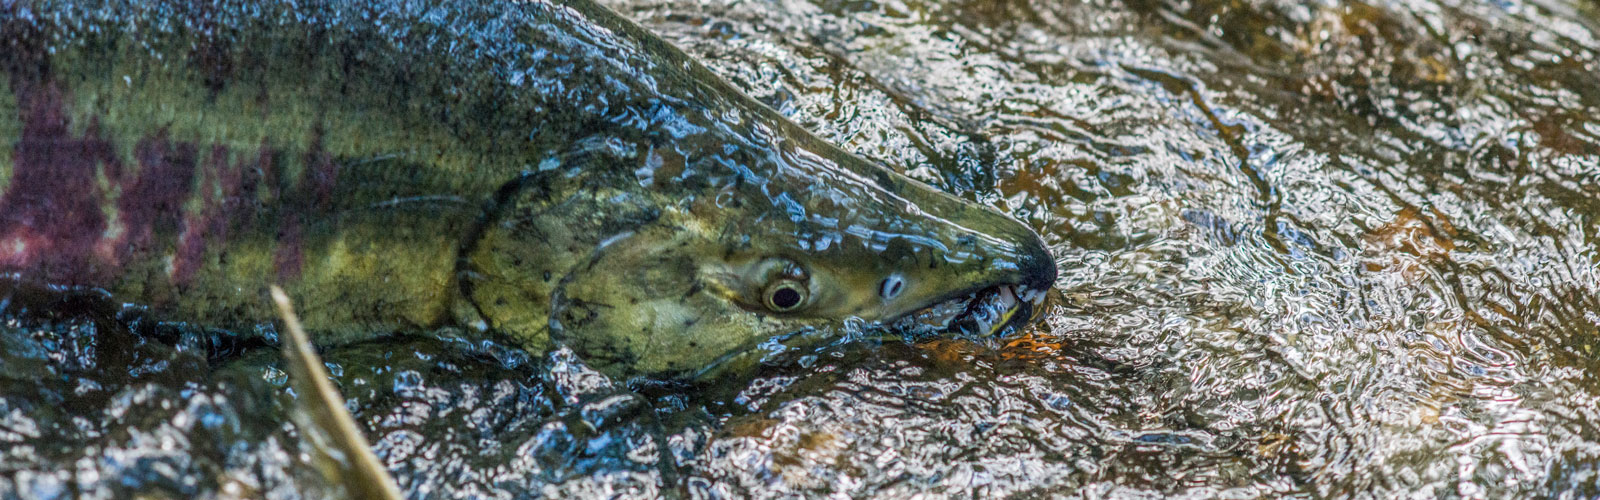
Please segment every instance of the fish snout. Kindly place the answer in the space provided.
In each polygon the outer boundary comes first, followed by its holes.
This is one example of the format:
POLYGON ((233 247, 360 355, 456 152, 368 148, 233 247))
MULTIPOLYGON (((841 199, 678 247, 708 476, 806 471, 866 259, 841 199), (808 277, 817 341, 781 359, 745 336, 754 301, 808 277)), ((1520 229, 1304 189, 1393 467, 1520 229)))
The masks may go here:
POLYGON ((1012 328, 1021 328, 1034 321, 1042 310, 1048 291, 1053 287, 1058 274, 1056 261, 1041 238, 1024 224, 991 209, 978 208, 965 211, 945 238, 960 248, 968 249, 975 258, 944 261, 946 265, 934 266, 927 271, 928 295, 917 299, 919 306, 891 322, 910 331, 932 331, 985 336, 1002 334, 1012 328))
POLYGON ((1053 286, 1058 275, 1058 269, 1054 258, 1040 239, 1035 236, 1028 241, 1017 246, 1018 264, 1021 277, 1018 284, 1030 290, 1047 290, 1053 286))

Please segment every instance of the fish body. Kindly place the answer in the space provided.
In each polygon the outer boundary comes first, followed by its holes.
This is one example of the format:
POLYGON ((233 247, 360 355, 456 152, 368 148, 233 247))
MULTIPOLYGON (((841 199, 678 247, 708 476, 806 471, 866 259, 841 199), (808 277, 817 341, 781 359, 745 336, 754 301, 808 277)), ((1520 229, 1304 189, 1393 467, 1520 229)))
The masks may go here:
POLYGON ((246 332, 274 320, 265 285, 279 282, 304 306, 306 327, 321 342, 340 342, 383 332, 462 327, 496 331, 535 351, 559 341, 610 375, 694 376, 778 334, 837 326, 850 317, 883 324, 913 318, 993 329, 1036 302, 1055 277, 1055 265, 1035 233, 1001 213, 955 198, 828 144, 742 93, 675 48, 613 12, 587 0, 242 2, 46 1, 0 3, 0 253, 0 271, 16 280, 105 289, 120 300, 149 306, 169 319, 246 332))

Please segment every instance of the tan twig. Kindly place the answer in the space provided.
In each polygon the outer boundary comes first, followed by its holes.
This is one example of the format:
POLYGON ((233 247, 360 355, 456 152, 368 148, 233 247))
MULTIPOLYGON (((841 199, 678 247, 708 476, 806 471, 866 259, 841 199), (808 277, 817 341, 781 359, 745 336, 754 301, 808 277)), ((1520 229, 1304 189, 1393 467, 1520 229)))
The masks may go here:
POLYGON ((320 451, 345 467, 324 468, 323 473, 331 481, 343 485, 353 498, 390 500, 403 498, 395 481, 375 455, 344 405, 344 399, 330 381, 321 359, 315 352, 286 294, 280 287, 272 285, 270 293, 284 324, 283 354, 289 374, 291 386, 297 391, 300 404, 311 421, 303 434, 327 433, 320 451))

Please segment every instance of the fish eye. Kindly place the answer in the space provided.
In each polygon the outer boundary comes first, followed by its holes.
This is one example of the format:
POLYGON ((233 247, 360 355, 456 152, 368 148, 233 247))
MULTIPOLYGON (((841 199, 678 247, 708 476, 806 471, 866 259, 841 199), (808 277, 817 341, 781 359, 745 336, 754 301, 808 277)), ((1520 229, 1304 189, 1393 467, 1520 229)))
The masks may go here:
POLYGON ((886 277, 880 284, 879 295, 885 300, 891 300, 899 296, 905 290, 905 279, 898 273, 886 277))
POLYGON ((791 280, 782 280, 768 287, 765 296, 766 307, 776 312, 788 312, 797 309, 805 302, 807 295, 806 289, 801 283, 791 280))

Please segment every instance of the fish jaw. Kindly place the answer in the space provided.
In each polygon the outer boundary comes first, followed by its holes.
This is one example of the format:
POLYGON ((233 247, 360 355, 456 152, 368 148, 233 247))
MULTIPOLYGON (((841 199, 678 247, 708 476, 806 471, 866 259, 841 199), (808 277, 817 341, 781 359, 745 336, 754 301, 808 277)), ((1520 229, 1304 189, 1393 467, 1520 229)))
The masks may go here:
POLYGON ((908 334, 927 333, 945 333, 969 336, 996 336, 1004 333, 1006 328, 1024 326, 1036 319, 1044 304, 1048 289, 1036 289, 1023 284, 1011 285, 1002 285, 954 298, 905 315, 890 323, 891 328, 908 334))

